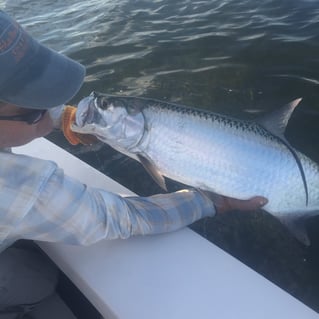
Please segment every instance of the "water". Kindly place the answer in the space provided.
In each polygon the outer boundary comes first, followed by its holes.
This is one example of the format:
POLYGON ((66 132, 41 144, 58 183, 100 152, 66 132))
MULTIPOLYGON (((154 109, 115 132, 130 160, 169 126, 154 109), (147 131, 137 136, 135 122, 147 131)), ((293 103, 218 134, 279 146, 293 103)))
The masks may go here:
MULTIPOLYGON (((319 40, 319 6, 316 0, 266 0, 259 2, 252 0, 158 0, 154 1, 138 0, 97 0, 83 1, 59 0, 55 1, 10 0, 0 2, 0 6, 15 17, 33 35, 47 45, 83 63, 88 68, 84 85, 72 103, 76 103, 93 90, 116 94, 137 95, 162 99, 200 107, 242 118, 251 118, 271 110, 298 97, 303 97, 303 101, 294 114, 287 129, 287 138, 295 147, 319 163, 319 40)), ((197 223, 192 228, 319 312, 319 291, 317 250, 319 241, 317 235, 318 223, 315 219, 308 223, 313 245, 307 249, 296 242, 280 224, 265 213, 240 214, 238 212, 197 223)), ((66 143, 60 133, 53 133, 50 139, 141 195, 149 195, 161 191, 138 164, 105 146, 86 147, 82 146, 72 147, 66 143)), ((172 190, 179 186, 174 183, 170 184, 172 190)))

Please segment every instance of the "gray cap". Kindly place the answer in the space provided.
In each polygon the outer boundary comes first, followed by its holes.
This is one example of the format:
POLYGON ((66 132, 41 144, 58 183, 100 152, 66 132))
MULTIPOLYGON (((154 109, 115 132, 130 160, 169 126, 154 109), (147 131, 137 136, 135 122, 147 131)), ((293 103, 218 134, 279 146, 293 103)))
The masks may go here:
POLYGON ((78 91, 82 85, 85 74, 85 70, 84 66, 73 60, 42 45, 33 38, 14 20, 4 12, 0 10, 0 100, 6 102, 14 104, 22 107, 38 109, 47 109, 68 102, 78 91))

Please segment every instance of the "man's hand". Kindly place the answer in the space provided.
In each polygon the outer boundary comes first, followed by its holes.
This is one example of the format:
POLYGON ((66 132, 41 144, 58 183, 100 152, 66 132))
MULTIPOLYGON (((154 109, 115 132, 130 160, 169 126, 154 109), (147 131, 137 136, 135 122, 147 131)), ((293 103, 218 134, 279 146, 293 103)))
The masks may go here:
POLYGON ((97 139, 94 135, 80 134, 72 131, 71 129, 71 125, 75 122, 76 112, 76 107, 68 105, 66 105, 62 114, 61 121, 61 127, 64 135, 70 144, 75 145, 80 144, 80 143, 84 145, 90 145, 95 143, 99 141, 97 139))
POLYGON ((221 214, 226 212, 235 210, 246 211, 253 211, 257 210, 261 208, 268 203, 268 200, 264 197, 260 196, 256 196, 251 198, 247 200, 239 200, 234 198, 222 196, 215 193, 210 192, 206 191, 202 191, 214 204, 216 211, 217 214, 221 214))

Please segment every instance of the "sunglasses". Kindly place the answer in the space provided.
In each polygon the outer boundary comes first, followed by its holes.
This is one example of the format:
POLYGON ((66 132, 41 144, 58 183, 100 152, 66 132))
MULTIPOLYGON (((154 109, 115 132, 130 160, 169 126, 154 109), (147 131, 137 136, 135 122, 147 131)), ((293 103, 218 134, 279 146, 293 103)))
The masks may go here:
POLYGON ((35 111, 30 111, 30 112, 19 115, 5 116, 0 116, 0 120, 13 121, 21 121, 25 122, 30 125, 32 125, 38 123, 43 117, 47 111, 48 110, 33 110, 35 111))

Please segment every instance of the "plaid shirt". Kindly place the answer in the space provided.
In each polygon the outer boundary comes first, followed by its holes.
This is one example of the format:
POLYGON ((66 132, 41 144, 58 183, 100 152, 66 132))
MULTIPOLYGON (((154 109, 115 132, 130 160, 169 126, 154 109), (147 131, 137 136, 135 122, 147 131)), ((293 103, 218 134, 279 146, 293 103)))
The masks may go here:
POLYGON ((215 210, 212 202, 200 193, 194 190, 186 190, 169 194, 146 197, 124 197, 99 189, 89 187, 65 175, 62 170, 53 162, 42 160, 22 155, 18 155, 7 152, 0 152, 0 214, 1 218, 0 233, 0 251, 18 239, 28 239, 80 245, 89 245, 103 239, 127 238, 131 236, 164 233, 182 228, 201 218, 215 215, 215 210))

